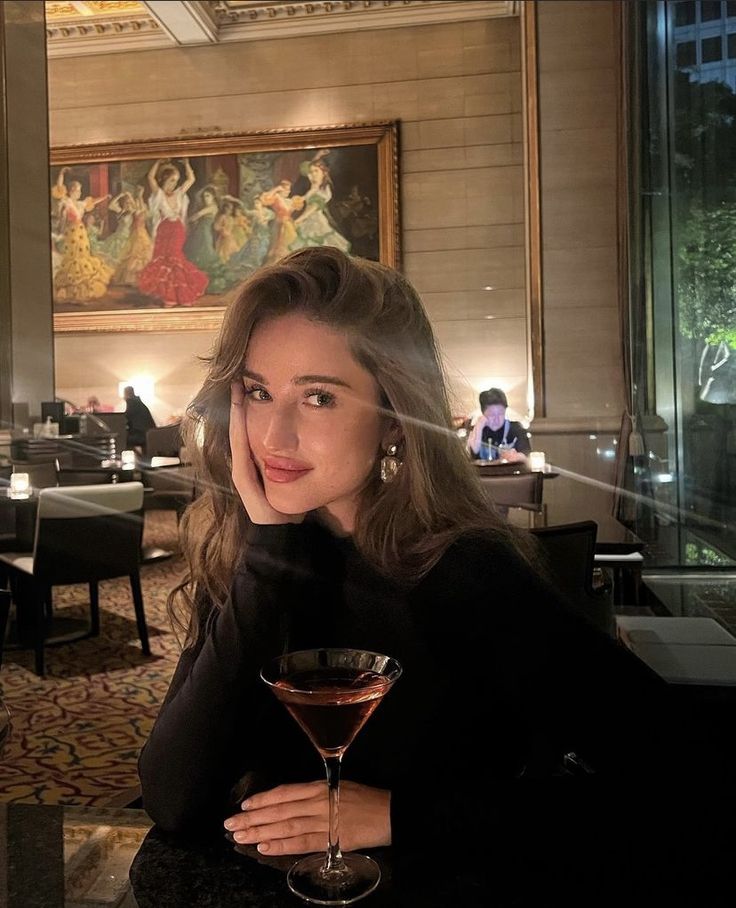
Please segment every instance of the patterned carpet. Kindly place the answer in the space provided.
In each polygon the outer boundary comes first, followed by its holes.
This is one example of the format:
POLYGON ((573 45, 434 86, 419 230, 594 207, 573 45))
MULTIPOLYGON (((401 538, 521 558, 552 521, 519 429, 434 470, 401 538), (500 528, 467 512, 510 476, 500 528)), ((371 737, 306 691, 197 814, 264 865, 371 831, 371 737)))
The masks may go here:
MULTIPOLYGON (((138 784, 136 765, 138 753, 149 733, 177 662, 179 647, 166 615, 166 596, 184 569, 180 556, 160 563, 141 567, 144 603, 152 653, 148 659, 141 654, 128 578, 100 583, 101 636, 46 648, 47 676, 42 680, 33 672, 33 652, 6 650, 0 675, 0 692, 11 713, 11 734, 0 759, 0 802, 101 806, 116 802, 138 784)), ((178 550, 176 520, 173 511, 147 512, 144 543, 178 550)), ((88 589, 85 585, 54 589, 54 615, 89 618, 88 589)))

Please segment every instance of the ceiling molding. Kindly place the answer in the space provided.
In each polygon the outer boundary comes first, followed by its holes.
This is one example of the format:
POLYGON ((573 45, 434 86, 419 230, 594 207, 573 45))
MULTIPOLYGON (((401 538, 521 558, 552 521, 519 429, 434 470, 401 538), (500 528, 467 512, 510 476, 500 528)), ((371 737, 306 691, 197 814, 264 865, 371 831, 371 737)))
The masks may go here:
POLYGON ((246 2, 234 0, 215 0, 208 5, 219 28, 220 42, 241 41, 351 31, 359 29, 380 29, 474 20, 514 15, 518 13, 518 3, 507 0, 312 0, 308 2, 286 2, 282 3, 246 2))
POLYGON ((206 0, 183 2, 168 0, 148 0, 144 2, 86 2, 46 2, 48 57, 59 57, 83 54, 105 54, 125 51, 248 41, 254 40, 457 22, 519 15, 519 0, 312 0, 308 2, 269 2, 265 0, 206 0))

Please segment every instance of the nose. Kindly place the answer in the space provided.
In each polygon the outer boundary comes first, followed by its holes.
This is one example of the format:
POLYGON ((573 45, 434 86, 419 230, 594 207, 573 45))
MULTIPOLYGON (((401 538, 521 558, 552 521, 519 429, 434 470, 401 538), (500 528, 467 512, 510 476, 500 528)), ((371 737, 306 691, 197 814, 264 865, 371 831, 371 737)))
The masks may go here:
POLYGON ((274 406, 271 410, 264 437, 264 448, 274 454, 292 452, 296 451, 298 447, 297 414, 295 406, 288 404, 274 406))

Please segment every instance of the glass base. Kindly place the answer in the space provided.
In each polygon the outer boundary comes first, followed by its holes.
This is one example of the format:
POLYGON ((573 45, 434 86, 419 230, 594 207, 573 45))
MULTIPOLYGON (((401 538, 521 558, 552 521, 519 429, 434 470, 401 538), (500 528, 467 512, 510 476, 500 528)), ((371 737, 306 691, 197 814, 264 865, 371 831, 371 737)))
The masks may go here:
POLYGON ((314 904, 332 906, 342 906, 350 904, 366 896, 376 888, 381 878, 380 867, 370 858, 360 854, 343 854, 343 859, 346 870, 340 874, 336 874, 331 878, 322 873, 326 858, 324 854, 311 855, 300 860, 292 866, 287 876, 288 885, 292 892, 303 899, 314 904))

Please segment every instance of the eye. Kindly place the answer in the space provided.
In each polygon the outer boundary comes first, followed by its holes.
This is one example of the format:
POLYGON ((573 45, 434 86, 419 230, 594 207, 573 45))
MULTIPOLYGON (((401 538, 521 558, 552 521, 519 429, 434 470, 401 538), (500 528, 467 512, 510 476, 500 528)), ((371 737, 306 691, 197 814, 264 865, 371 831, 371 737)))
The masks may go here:
POLYGON ((250 386, 245 384, 244 388, 246 399, 258 402, 268 401, 272 399, 269 393, 261 386, 254 385, 250 386))
POLYGON ((333 406, 335 402, 335 396, 328 391, 317 389, 306 391, 305 395, 305 399, 308 403, 308 405, 317 408, 323 408, 333 406))

